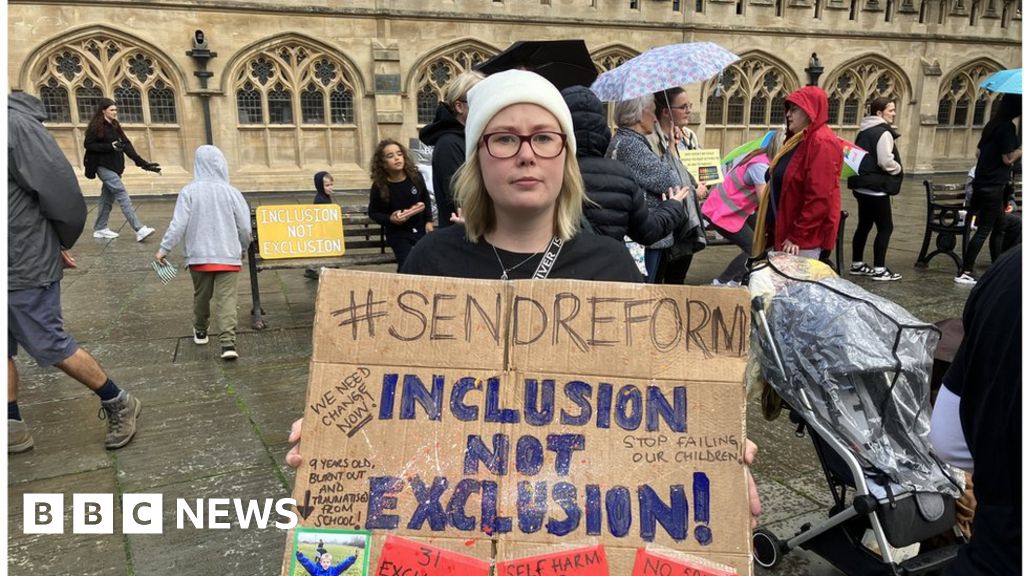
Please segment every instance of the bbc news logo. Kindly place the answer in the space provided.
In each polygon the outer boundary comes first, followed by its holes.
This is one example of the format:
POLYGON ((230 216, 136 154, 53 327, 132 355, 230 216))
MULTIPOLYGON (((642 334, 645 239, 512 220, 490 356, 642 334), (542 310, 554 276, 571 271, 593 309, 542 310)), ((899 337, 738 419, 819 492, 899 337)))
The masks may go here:
MULTIPOLYGON (((254 500, 227 498, 189 499, 179 498, 174 501, 176 529, 231 529, 233 520, 241 529, 266 529, 271 526, 283 530, 291 529, 299 523, 295 500, 291 498, 254 500)), ((75 493, 71 499, 71 532, 75 534, 114 534, 115 515, 114 494, 94 493, 75 493)), ((121 496, 121 534, 162 534, 164 530, 164 499, 162 494, 127 493, 121 496)), ((64 493, 26 493, 23 497, 23 525, 25 534, 64 534, 64 493)))

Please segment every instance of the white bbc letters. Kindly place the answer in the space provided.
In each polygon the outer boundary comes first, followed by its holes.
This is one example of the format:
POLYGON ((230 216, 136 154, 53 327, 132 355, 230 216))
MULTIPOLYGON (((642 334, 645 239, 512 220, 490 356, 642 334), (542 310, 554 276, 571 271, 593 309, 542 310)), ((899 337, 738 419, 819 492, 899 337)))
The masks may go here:
POLYGON ((122 498, 122 531, 126 534, 161 534, 163 530, 163 494, 153 494, 125 493, 122 498))
POLYGON ((114 516, 113 494, 89 494, 73 493, 72 509, 73 533, 82 534, 113 534, 114 516))
POLYGON ((24 493, 23 498, 23 525, 25 534, 63 534, 64 530, 63 525, 63 494, 55 493, 24 493))

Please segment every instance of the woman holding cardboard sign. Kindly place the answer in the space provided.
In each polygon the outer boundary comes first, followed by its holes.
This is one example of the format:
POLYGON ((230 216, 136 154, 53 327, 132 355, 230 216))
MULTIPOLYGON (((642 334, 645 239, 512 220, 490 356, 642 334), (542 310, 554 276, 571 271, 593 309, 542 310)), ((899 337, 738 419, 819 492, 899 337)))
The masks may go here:
POLYGON ((576 156, 576 143, 570 112, 560 93, 551 83, 535 73, 511 69, 483 79, 468 93, 469 109, 466 125, 466 160, 454 177, 452 188, 462 210, 464 226, 445 227, 416 246, 402 271, 411 274, 487 279, 565 278, 630 282, 640 281, 639 271, 623 244, 609 237, 579 233, 585 192, 576 156))
POLYGON ((369 217, 385 228, 386 238, 396 257, 400 271, 413 246, 427 233, 433 231, 430 200, 424 180, 413 163, 407 162, 408 150, 395 140, 385 139, 377 145, 371 164, 371 176, 373 180, 368 211, 369 217))

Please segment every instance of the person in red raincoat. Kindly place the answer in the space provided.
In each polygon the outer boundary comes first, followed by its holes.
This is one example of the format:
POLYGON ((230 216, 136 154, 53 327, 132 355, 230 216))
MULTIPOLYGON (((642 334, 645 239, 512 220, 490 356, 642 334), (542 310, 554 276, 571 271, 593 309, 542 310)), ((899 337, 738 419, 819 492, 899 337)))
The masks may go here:
POLYGON ((768 245, 775 250, 817 259, 823 250, 834 250, 840 219, 841 194, 839 182, 843 161, 843 153, 841 141, 826 124, 828 117, 828 97, 820 87, 806 86, 789 95, 785 100, 786 114, 786 141, 770 165, 770 191, 762 202, 757 230, 755 234, 755 254, 761 254, 768 245))

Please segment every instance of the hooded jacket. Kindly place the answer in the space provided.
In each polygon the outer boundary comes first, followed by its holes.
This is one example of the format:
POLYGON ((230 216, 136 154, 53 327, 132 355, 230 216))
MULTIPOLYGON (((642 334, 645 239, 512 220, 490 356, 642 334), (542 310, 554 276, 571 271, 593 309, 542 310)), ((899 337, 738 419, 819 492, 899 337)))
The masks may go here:
POLYGON ((858 174, 847 179, 849 188, 859 193, 871 195, 894 195, 899 192, 903 178, 900 156, 894 142, 899 136, 885 119, 876 115, 868 115, 863 118, 854 144, 864 149, 867 153, 861 164, 858 174))
MULTIPOLYGON (((795 149, 783 175, 782 188, 776 213, 774 243, 775 250, 781 250, 786 239, 802 249, 834 249, 839 225, 841 201, 839 182, 843 161, 842 143, 826 124, 828 117, 828 97, 820 87, 806 86, 789 95, 785 101, 800 107, 809 116, 810 124, 806 129, 802 140, 795 149)), ((787 131, 787 139, 794 135, 787 131)))
POLYGON ((451 226, 450 217, 455 211, 455 203, 450 186, 451 178, 465 161, 465 128, 446 103, 441 102, 436 111, 434 121, 421 129, 419 135, 421 141, 433 147, 432 163, 432 176, 433 190, 438 213, 439 227, 451 226))
POLYGON ((314 176, 314 184, 316 189, 316 193, 313 204, 326 204, 333 203, 332 198, 325 192, 324 183, 324 178, 330 174, 325 171, 319 171, 314 176))
POLYGON ((222 152, 214 146, 204 145, 196 149, 193 181, 185 186, 179 193, 171 221, 160 244, 162 250, 167 254, 184 238, 185 265, 208 264, 241 265, 241 254, 251 240, 251 224, 249 207, 241 193, 228 183, 228 171, 227 162, 222 152))
POLYGON ((41 122, 48 117, 40 100, 26 93, 19 92, 8 95, 8 291, 42 287, 61 280, 64 271, 60 251, 74 246, 84 227, 87 213, 86 205, 73 169, 54 139, 41 122))
POLYGON ((648 210, 644 192, 640 189, 629 168, 619 161, 605 157, 611 136, 602 103, 591 90, 582 86, 574 86, 561 91, 570 111, 577 143, 577 156, 589 202, 584 202, 584 215, 597 233, 621 240, 627 235, 640 244, 651 244, 668 235, 682 221, 682 204, 676 201, 663 202, 656 209, 648 210))

